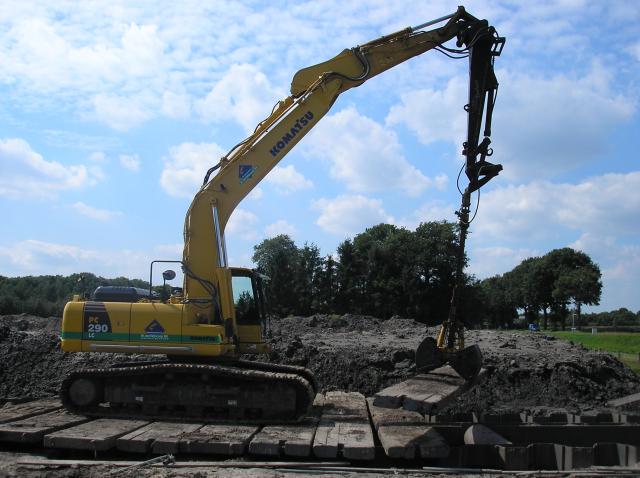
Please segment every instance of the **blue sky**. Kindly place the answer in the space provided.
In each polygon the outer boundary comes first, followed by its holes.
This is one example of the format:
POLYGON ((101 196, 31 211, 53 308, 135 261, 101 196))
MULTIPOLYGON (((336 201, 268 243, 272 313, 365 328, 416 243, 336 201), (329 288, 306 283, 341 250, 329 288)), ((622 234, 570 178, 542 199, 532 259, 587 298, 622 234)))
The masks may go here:
MULTIPOLYGON (((149 260, 181 258, 183 216, 207 168, 241 139, 285 96, 295 71, 325 60, 343 50, 391 32, 454 12, 457 2, 434 1, 405 4, 385 1, 207 2, 110 2, 0 2, 0 204, 3 214, 0 242, 0 274, 8 276, 92 272, 102 275, 147 278, 149 260)), ((640 308, 640 219, 640 198, 638 86, 640 78, 640 2, 537 1, 533 2, 476 1, 465 4, 470 13, 489 20, 508 41, 495 65, 501 87, 494 116, 493 161, 504 164, 504 172, 484 189, 468 246, 471 272, 481 278, 508 271, 525 258, 567 245, 588 252, 602 269, 604 288, 600 309, 640 308)), ((324 254, 333 253, 341 241, 381 221, 411 228, 425 220, 453 219, 460 200, 455 185, 464 140, 467 64, 430 51, 341 96, 329 114, 237 209, 226 228, 230 263, 249 266, 254 244, 267 237, 286 232, 299 243, 315 242, 324 254)))

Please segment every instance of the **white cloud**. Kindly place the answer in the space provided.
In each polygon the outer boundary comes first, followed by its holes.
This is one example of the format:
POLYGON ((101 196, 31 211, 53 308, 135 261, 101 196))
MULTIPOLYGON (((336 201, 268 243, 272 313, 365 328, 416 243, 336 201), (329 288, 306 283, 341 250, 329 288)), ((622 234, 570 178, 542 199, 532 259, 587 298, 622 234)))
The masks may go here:
POLYGON ((601 234, 591 233, 584 233, 570 247, 580 250, 590 255, 601 268, 603 284, 603 301, 600 305, 600 310, 609 310, 621 307, 627 307, 634 311, 640 310, 640 297, 637 293, 637 285, 640 281, 640 247, 636 244, 625 244, 605 232, 601 234))
POLYGON ((312 181, 305 178, 302 174, 297 171, 293 165, 283 167, 276 166, 267 176, 265 180, 277 187, 280 192, 286 194, 300 190, 311 188, 313 185, 312 181))
POLYGON ((92 100, 96 119, 117 130, 124 131, 139 125, 150 118, 151 114, 147 107, 143 105, 141 99, 110 94, 97 94, 92 100))
POLYGON ((242 126, 247 133, 253 132, 258 123, 269 115, 275 103, 286 95, 282 92, 272 87, 268 79, 256 66, 249 64, 234 64, 229 69, 213 87, 203 100, 197 102, 197 108, 203 118, 208 121, 218 122, 233 120, 242 126))
POLYGON ((285 220, 281 219, 265 227, 265 236, 269 238, 274 237, 281 234, 285 234, 291 237, 295 236, 297 233, 297 229, 291 224, 285 220))
POLYGON ((345 182, 349 190, 356 192, 380 192, 392 190, 399 190, 410 196, 418 196, 429 187, 441 187, 443 180, 441 175, 438 180, 430 179, 405 159, 396 133, 384 127, 372 119, 358 113, 355 108, 351 107, 325 118, 309 136, 306 145, 314 156, 331 161, 331 176, 345 182))
POLYGON ((467 102, 467 79, 462 77, 455 77, 450 79, 442 90, 430 89, 415 90, 402 95, 401 102, 391 108, 386 119, 387 125, 394 125, 403 124, 415 133, 420 141, 424 144, 429 144, 439 140, 443 140, 461 144, 466 131, 466 114, 461 107, 467 102))
POLYGON ((104 152, 101 152, 97 151, 90 154, 88 159, 93 162, 98 163, 104 163, 108 160, 104 152))
POLYGON ((170 148, 169 158, 164 158, 164 166, 159 183, 167 193, 173 196, 191 198, 201 186, 206 172, 209 168, 216 164, 226 152, 221 147, 214 143, 185 143, 170 148))
POLYGON ((466 271, 468 273, 474 274, 477 278, 481 279, 510 271, 528 257, 532 257, 541 254, 535 250, 527 248, 513 248, 501 246, 493 247, 469 247, 466 252, 470 258, 468 267, 466 271))
POLYGON ((455 216, 455 212, 459 207, 457 207, 452 204, 446 204, 441 201, 430 201, 419 206, 410 216, 399 221, 399 225, 400 225, 413 231, 420 223, 432 221, 439 221, 446 220, 452 222, 457 221, 457 217, 455 216))
MULTIPOLYGON (((497 75, 501 85, 494 115, 492 142, 496 153, 491 161, 504 164, 504 175, 512 179, 547 178, 573 169, 607 151, 609 134, 615 126, 631 118, 636 109, 634 100, 612 90, 612 77, 602 65, 596 62, 589 73, 579 79, 560 74, 549 77, 536 77, 499 70, 497 75)), ((427 89, 413 91, 402 95, 401 103, 392 107, 387 118, 387 124, 404 124, 417 135, 421 142, 427 144, 440 140, 449 141, 459 147, 466 138, 466 115, 461 107, 467 102, 466 79, 453 78, 443 90, 427 89)))
POLYGON ((111 211, 109 210, 96 208, 88 205, 82 202, 75 202, 72 207, 79 213, 90 218, 105 222, 110 220, 115 217, 124 215, 119 211, 111 211))
POLYGON ((191 101, 188 95, 184 93, 179 94, 171 91, 165 91, 162 96, 162 105, 161 110, 164 115, 170 118, 177 119, 184 119, 188 118, 191 112, 191 101))
POLYGON ((0 165, 2 165, 2 175, 0 175, 0 196, 16 199, 51 197, 60 191, 76 189, 93 185, 100 179, 100 169, 95 167, 88 168, 84 165, 65 165, 56 161, 47 161, 39 154, 32 150, 29 144, 21 139, 14 138, 4 140, 0 139, 0 165))
POLYGON ((395 223, 394 218, 388 214, 383 208, 381 200, 368 198, 361 195, 343 195, 331 200, 323 198, 314 202, 313 208, 321 211, 320 215, 316 221, 316 224, 326 231, 341 236, 345 236, 354 235, 361 232, 366 228, 381 223, 395 223))
POLYGON ((120 155, 119 160, 122 167, 128 170, 135 172, 139 171, 140 167, 140 160, 137 154, 132 155, 120 155))
POLYGON ((3 44, 5 76, 28 87, 45 92, 58 92, 63 89, 96 90, 103 84, 115 86, 130 78, 145 78, 157 75, 163 62, 164 43, 159 36, 155 25, 119 24, 109 33, 111 38, 105 38, 104 32, 85 32, 80 24, 71 26, 42 17, 30 18, 26 17, 15 21, 6 33, 7 42, 3 44))
POLYGON ((225 235, 228 241, 238 238, 248 241, 255 240, 259 237, 257 230, 258 217, 252 212, 240 208, 236 208, 231 215, 225 227, 225 235))
POLYGON ((72 245, 30 239, 4 246, 0 246, 0 260, 3 264, 3 275, 14 276, 58 274, 66 275, 85 271, 106 277, 112 277, 123 276, 148 280, 149 262, 159 257, 168 258, 164 255, 168 251, 173 251, 170 258, 181 257, 182 245, 158 245, 150 250, 140 251, 124 249, 112 250, 104 250, 83 248, 72 245))
POLYGON ((72 262, 76 268, 64 269, 70 273, 77 270, 78 265, 84 262, 94 260, 99 258, 99 254, 95 251, 84 249, 69 245, 50 243, 37 240, 25 240, 8 247, 4 246, 0 246, 0 256, 5 256, 5 259, 24 274, 31 272, 36 272, 42 275, 44 270, 57 271, 61 271, 60 266, 66 263, 70 265, 72 262), (44 262, 47 262, 54 267, 39 269, 44 262))
POLYGON ((43 129, 42 133, 48 145, 63 148, 73 147, 75 149, 94 150, 116 149, 119 145, 119 141, 116 137, 111 137, 81 134, 76 132, 53 129, 43 129))
POLYGON ((481 198, 480 212, 473 225, 480 234, 497 238, 520 239, 546 239, 557 237, 561 229, 586 232, 636 236, 640 234, 640 222, 637 215, 640 210, 640 171, 626 174, 610 174, 594 177, 577 184, 558 184, 547 182, 534 182, 526 185, 502 187, 483 194, 481 198))

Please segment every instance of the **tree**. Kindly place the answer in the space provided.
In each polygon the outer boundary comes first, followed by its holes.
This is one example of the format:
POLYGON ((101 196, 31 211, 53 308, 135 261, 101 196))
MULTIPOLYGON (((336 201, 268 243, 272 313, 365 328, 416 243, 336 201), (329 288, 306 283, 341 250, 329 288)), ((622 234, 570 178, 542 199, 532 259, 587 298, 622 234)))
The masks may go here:
POLYGON ((323 261, 318 248, 315 244, 309 244, 305 243, 303 247, 297 250, 295 266, 295 286, 294 290, 297 298, 296 314, 305 315, 310 315, 314 311, 314 304, 318 301, 320 272, 322 271, 323 261))
POLYGON ((554 307, 558 314, 564 329, 564 322, 568 313, 567 305, 572 301, 575 303, 578 321, 580 323, 581 304, 598 305, 602 290, 601 273, 599 268, 586 253, 569 248, 553 249, 542 258, 553 278, 552 295, 554 307))
POLYGON ((480 282, 481 296, 481 301, 484 307, 484 316, 489 326, 493 328, 502 327, 511 328, 513 325, 513 320, 518 316, 516 307, 509 293, 509 285, 505 279, 501 276, 493 276, 480 282))
MULTIPOLYGON (((456 258, 459 245, 458 228, 456 224, 446 221, 424 222, 417 227, 414 235, 416 256, 415 261, 418 267, 421 294, 417 297, 420 302, 417 308, 420 314, 418 320, 431 324, 441 323, 448 315, 453 288, 455 284, 456 258)), ((466 254, 463 261, 466 267, 467 261, 466 254)), ((463 298, 466 290, 461 291, 461 298, 463 298)), ((469 282, 467 277, 465 283, 469 282)))
POLYGON ((264 240, 254 247, 253 262, 257 264, 257 270, 270 278, 265 287, 268 296, 274 313, 278 315, 286 315, 295 313, 298 301, 297 294, 291 292, 297 290, 295 273, 298 250, 295 244, 288 235, 279 235, 273 238, 264 240))
POLYGON ((325 313, 335 312, 337 309, 336 299, 337 293, 337 269, 336 262, 331 255, 327 255, 322 262, 322 267, 318 272, 317 285, 318 289, 313 306, 314 311, 325 313))

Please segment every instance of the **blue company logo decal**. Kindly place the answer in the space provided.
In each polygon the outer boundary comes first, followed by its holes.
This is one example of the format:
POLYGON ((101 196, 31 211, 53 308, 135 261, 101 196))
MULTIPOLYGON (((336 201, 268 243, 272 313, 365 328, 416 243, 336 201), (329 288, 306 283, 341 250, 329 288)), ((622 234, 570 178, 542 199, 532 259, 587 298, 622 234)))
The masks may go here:
POLYGON ((252 176, 257 169, 257 167, 250 165, 239 165, 239 174, 240 184, 242 184, 252 177, 252 176))
POLYGON ((145 328, 145 333, 140 335, 140 338, 143 340, 147 339, 158 340, 168 340, 169 338, 164 328, 158 321, 154 319, 153 321, 148 324, 145 328))
POLYGON ((282 151, 289 142, 293 140, 296 135, 305 128, 314 117, 314 115, 311 111, 307 111, 304 115, 298 119, 288 133, 287 133, 269 150, 272 156, 276 157, 280 151, 282 151))

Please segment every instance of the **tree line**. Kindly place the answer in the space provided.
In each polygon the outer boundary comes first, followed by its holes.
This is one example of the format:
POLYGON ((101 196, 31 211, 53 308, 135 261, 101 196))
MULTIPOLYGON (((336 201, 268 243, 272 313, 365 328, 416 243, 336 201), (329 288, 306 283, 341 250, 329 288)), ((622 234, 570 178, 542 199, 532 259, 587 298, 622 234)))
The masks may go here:
POLYGON ((413 231, 388 224, 380 224, 342 242, 334 255, 321 256, 317 245, 307 243, 298 248, 288 235, 280 235, 263 241, 254 248, 253 260, 259 271, 270 277, 267 286, 267 296, 276 315, 324 313, 352 313, 387 318, 393 315, 418 318, 427 323, 438 323, 447 315, 454 278, 456 250, 458 243, 457 226, 448 221, 423 223, 413 231))
MULTIPOLYGON (((396 314, 430 324, 440 323, 447 317, 454 280, 456 250, 458 246, 458 230, 456 224, 446 221, 421 223, 414 231, 388 224, 379 224, 341 243, 334 256, 321 256, 316 245, 305 243, 300 249, 286 234, 267 239, 255 246, 253 259, 260 271, 272 278, 267 286, 273 310, 277 315, 323 313, 354 313, 386 318, 396 314)), ((459 311, 467 326, 512 327, 522 311, 526 321, 538 323, 546 328, 550 325, 565 327, 572 308, 576 309, 579 323, 582 305, 598 305, 602 289, 600 269, 587 254, 568 248, 554 249, 543 256, 527 258, 509 272, 479 281, 473 276, 465 275, 459 311)))
POLYGON ((17 277, 12 278, 0 276, 0 315, 27 313, 44 317, 55 316, 61 316, 66 302, 70 300, 75 293, 83 297, 90 294, 99 286, 130 286, 144 288, 149 288, 148 282, 137 279, 130 279, 123 277, 109 279, 97 276, 91 273, 78 273, 67 276, 53 275, 17 277))
POLYGON ((489 323, 493 327, 510 326, 518 315, 518 310, 522 311, 527 322, 540 324, 545 330, 550 323, 555 327, 559 326, 564 329, 570 314, 570 305, 574 308, 579 325, 581 321, 581 309, 583 305, 599 305, 602 290, 601 273, 599 268, 587 254, 567 247, 553 250, 542 256, 527 258, 509 272, 483 280, 479 283, 485 301, 484 305, 489 323))
MULTIPOLYGON (((323 255, 315 244, 309 243, 299 246, 286 234, 263 240, 254 247, 253 260, 258 271, 269 277, 265 287, 271 311, 276 316, 297 315, 306 316, 316 313, 350 313, 388 318, 396 314, 430 324, 439 324, 447 317, 454 280, 458 232, 457 225, 447 221, 424 222, 414 230, 381 223, 339 244, 335 254, 323 255)), ((598 305, 602 289, 600 269, 587 254, 567 248, 553 250, 542 256, 527 258, 509 272, 479 281, 471 275, 465 275, 459 311, 467 326, 512 327, 520 314, 528 322, 535 322, 546 328, 550 325, 564 327, 575 309, 579 324, 588 322, 600 325, 638 325, 638 314, 624 309, 606 313, 581 315, 582 305, 598 305)), ((90 294, 98 285, 123 285, 147 288, 148 282, 123 278, 107 279, 87 273, 66 276, 49 276, 8 278, 0 276, 0 315, 25 312, 45 316, 61 314, 65 303, 74 294, 90 294)))

